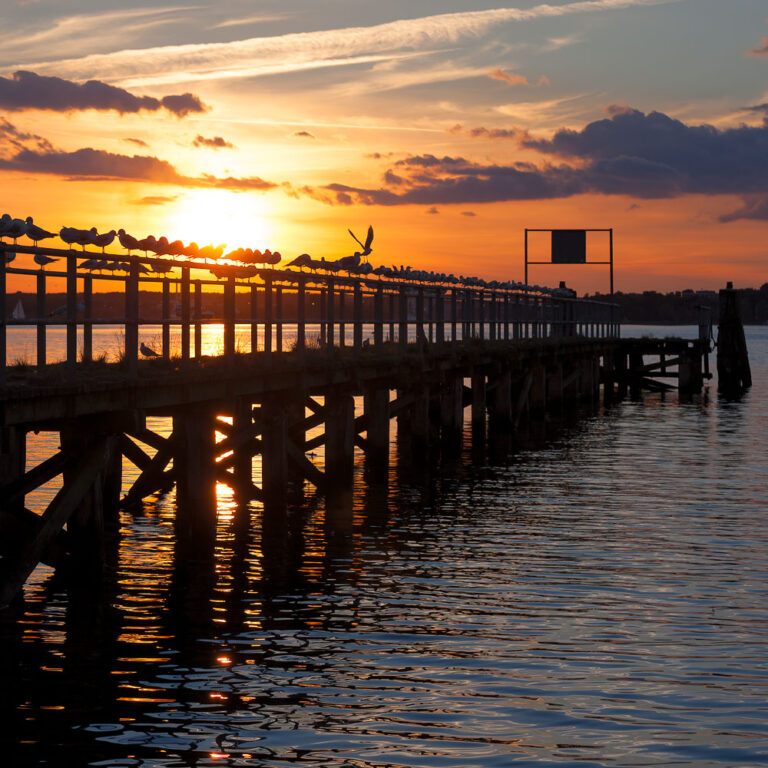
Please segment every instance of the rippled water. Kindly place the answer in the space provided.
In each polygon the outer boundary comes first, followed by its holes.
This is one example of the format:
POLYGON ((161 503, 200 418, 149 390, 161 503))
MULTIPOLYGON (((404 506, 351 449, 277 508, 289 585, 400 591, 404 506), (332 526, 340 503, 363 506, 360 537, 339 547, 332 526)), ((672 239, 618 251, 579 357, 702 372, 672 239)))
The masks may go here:
POLYGON ((312 497, 286 515, 265 515, 259 503, 240 510, 222 488, 215 570, 174 568, 173 496, 146 505, 139 516, 124 515, 116 579, 102 604, 87 595, 68 595, 40 568, 27 590, 23 621, 3 624, 1 727, 9 766, 32 764, 127 766, 278 766, 293 762, 327 766, 737 766, 768 765, 768 459, 764 453, 768 424, 768 328, 748 329, 755 387, 740 403, 718 401, 715 389, 687 404, 656 395, 529 432, 507 460, 472 464, 468 459, 445 469, 416 474, 408 466, 393 467, 388 489, 366 487, 360 466, 352 498, 329 507, 312 497))

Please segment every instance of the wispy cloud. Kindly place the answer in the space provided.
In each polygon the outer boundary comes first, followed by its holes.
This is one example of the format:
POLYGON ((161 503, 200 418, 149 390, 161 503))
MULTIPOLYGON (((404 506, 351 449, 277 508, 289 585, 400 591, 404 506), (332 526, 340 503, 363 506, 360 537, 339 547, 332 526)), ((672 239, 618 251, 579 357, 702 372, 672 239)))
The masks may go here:
POLYGON ((66 16, 52 19, 49 23, 42 24, 38 21, 25 27, 16 25, 13 29, 0 28, 0 60, 11 61, 11 56, 17 61, 25 61, 32 57, 43 57, 48 60, 55 57, 72 56, 83 51, 89 52, 113 50, 117 46, 124 46, 140 39, 149 29, 178 22, 188 11, 195 10, 199 6, 166 6, 157 8, 143 8, 66 16))
POLYGON ((38 71, 82 79, 97 76, 112 82, 135 85, 163 84, 215 78, 254 76, 381 59, 403 51, 426 51, 456 44, 463 39, 479 38, 500 24, 669 3, 677 0, 583 0, 562 5, 542 4, 525 9, 509 8, 443 14, 397 21, 366 27, 355 27, 254 38, 224 43, 190 44, 119 51, 26 65, 38 71))
POLYGON ((259 23, 268 23, 276 21, 280 21, 289 18, 290 14, 259 14, 246 17, 226 20, 213 25, 214 29, 231 27, 236 26, 242 26, 259 23))
POLYGON ((528 81, 526 77, 519 74, 506 72, 499 68, 496 68, 491 70, 487 73, 489 78, 504 82, 510 85, 528 85, 528 81))

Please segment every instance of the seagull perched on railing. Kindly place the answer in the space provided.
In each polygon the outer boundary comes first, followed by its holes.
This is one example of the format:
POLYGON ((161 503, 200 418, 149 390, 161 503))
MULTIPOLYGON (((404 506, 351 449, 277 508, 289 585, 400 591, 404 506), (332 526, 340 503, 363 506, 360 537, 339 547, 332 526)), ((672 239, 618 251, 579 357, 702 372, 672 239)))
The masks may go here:
POLYGON ((4 213, 0 219, 0 238, 6 235, 8 228, 12 221, 12 217, 8 213, 4 213))
POLYGON ((349 228, 348 231, 354 240, 360 245, 363 250, 354 254, 356 256, 363 258, 368 256, 372 251, 371 245, 374 235, 372 226, 369 226, 365 243, 363 244, 354 234, 349 228))
POLYGON ((146 357, 159 357, 159 354, 149 346, 142 342, 140 346, 140 353, 146 357))
POLYGON ((102 249, 102 253, 104 253, 106 247, 110 245, 115 239, 116 231, 113 229, 108 232, 99 235, 94 228, 90 232, 90 243, 102 249))
POLYGON ((56 261, 59 259, 46 256, 38 253, 33 256, 33 260, 40 266, 41 270, 48 264, 56 261))
POLYGON ((34 224, 33 218, 30 216, 26 218, 26 236, 36 244, 42 240, 50 238, 55 236, 55 233, 50 232, 34 224))
POLYGON ((4 236, 9 237, 14 240, 14 244, 16 244, 17 239, 25 234, 27 226, 25 221, 18 219, 12 219, 3 233, 4 236))
POLYGON ((69 245, 77 244, 82 246, 84 250, 86 244, 91 244, 91 237, 96 233, 96 229, 86 230, 70 227, 62 227, 59 233, 60 239, 69 245))
POLYGON ((130 254, 132 250, 137 250, 139 247, 139 243, 138 239, 127 233, 124 229, 120 229, 117 234, 120 243, 128 252, 130 254))
POLYGON ((295 266, 300 268, 307 267, 311 267, 312 263, 312 257, 307 253, 303 253, 293 260, 286 265, 287 267, 295 266))

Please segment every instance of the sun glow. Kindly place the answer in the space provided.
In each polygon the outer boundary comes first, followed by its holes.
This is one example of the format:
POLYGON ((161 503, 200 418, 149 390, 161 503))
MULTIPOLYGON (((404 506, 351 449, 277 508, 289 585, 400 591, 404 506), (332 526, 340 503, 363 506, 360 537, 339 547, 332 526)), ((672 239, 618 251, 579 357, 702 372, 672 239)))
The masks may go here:
POLYGON ((207 244, 225 244, 227 250, 246 248, 279 250, 271 220, 265 212, 265 201, 259 197, 222 190, 201 189, 187 191, 171 204, 167 220, 168 239, 180 239, 187 243, 193 241, 201 246, 207 244))

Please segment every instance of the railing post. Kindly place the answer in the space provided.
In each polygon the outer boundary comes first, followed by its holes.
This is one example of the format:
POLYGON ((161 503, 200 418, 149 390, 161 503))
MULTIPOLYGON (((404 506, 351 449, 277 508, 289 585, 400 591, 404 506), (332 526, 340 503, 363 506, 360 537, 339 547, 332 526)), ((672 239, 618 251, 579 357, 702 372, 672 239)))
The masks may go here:
POLYGON ((181 296, 181 314, 180 318, 181 328, 181 356, 183 361, 188 361, 190 357, 190 268, 186 266, 181 268, 181 280, 180 284, 181 296))
POLYGON ((256 353, 258 349, 258 286, 252 283, 250 293, 250 307, 251 329, 251 354, 256 353))
POLYGON ((416 332, 417 342, 420 343, 427 340, 424 331, 424 290, 422 286, 419 286, 417 290, 416 303, 416 332))
POLYGON ((383 286, 379 285, 376 288, 376 292, 374 298, 374 345, 381 345, 383 342, 383 327, 384 323, 383 314, 383 286))
POLYGON ((395 342, 396 320, 398 314, 396 310, 397 298, 398 295, 394 291, 389 294, 389 342, 395 342))
POLYGON ((408 343, 408 302, 407 289, 405 285, 400 285, 399 292, 399 318, 398 339, 400 346, 405 347, 408 343))
POLYGON ((335 311, 334 280, 330 278, 327 284, 326 306, 327 310, 327 323, 326 342, 331 351, 334 345, 335 323, 335 311))
POLYGON ((46 363, 47 354, 46 345, 47 338, 46 315, 46 278, 45 273, 41 268, 36 277, 36 286, 37 290, 36 303, 36 310, 37 322, 36 326, 37 344, 37 352, 36 363, 39 371, 46 363))
POLYGON ((300 359, 303 360, 306 347, 306 286, 305 279, 302 275, 298 280, 297 293, 297 329, 296 346, 300 359))
POLYGON ((162 357, 167 360, 170 359, 170 282, 167 277, 163 279, 162 298, 162 357))
POLYGON ((202 283, 198 278, 194 285, 194 309, 193 316, 195 321, 194 324, 195 335, 194 346, 194 353, 195 359, 199 361, 202 356, 202 283))
MULTIPOLYGON (((129 376, 134 377, 138 375, 138 352, 139 348, 138 329, 138 263, 135 259, 131 259, 130 266, 130 271, 125 284, 126 319, 125 332, 125 359, 129 376)), ((70 299, 69 276, 68 273, 68 306, 70 299)), ((69 327, 68 329, 68 360, 69 358, 69 327)), ((76 257, 68 257, 68 259, 76 257)))
POLYGON ((320 344, 324 346, 326 344, 327 336, 327 319, 326 315, 327 313, 326 290, 325 286, 320 288, 319 295, 320 306, 319 310, 320 314, 319 323, 319 336, 320 344))
POLYGON ((362 287, 359 281, 355 283, 354 290, 353 319, 354 328, 353 326, 354 349, 357 353, 362 349, 363 337, 363 322, 362 287))
POLYGON ((264 350, 266 354, 266 359, 268 363, 271 361, 272 343, 272 323, 273 317, 272 294, 272 279, 271 275, 267 275, 264 279, 264 350))
POLYGON ((435 312, 436 334, 436 340, 438 344, 443 344, 445 340, 444 313, 444 297, 443 290, 440 286, 435 289, 435 312))
POLYGON ((339 348, 344 348, 346 340, 345 337, 345 300, 346 296, 343 284, 338 293, 338 308, 339 330, 339 348))
POLYGON ((93 358, 93 326, 92 322, 93 316, 93 302, 92 285, 93 279, 91 275, 86 275, 83 279, 84 307, 83 328, 83 362, 91 362, 93 358))
POLYGON ((278 353, 282 352, 283 348, 283 291, 281 286, 275 286, 275 348, 278 353))
POLYGON ((236 285, 234 276, 229 276, 225 284, 224 289, 224 356, 231 361, 234 359, 235 347, 235 317, 236 285))
POLYGON ((451 341, 455 343, 457 339, 458 311, 458 292, 456 288, 451 289, 451 341))
POLYGON ((67 369, 69 376, 74 374, 77 357, 77 257, 73 252, 66 256, 67 264, 67 271, 66 284, 67 288, 66 311, 66 329, 67 369))

